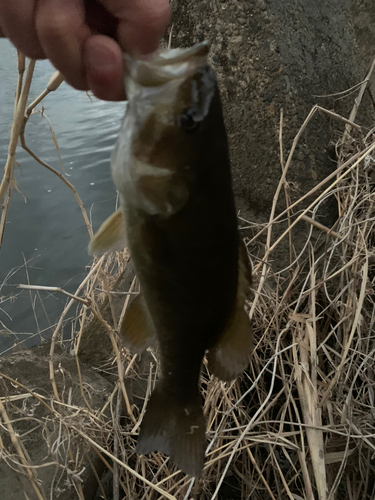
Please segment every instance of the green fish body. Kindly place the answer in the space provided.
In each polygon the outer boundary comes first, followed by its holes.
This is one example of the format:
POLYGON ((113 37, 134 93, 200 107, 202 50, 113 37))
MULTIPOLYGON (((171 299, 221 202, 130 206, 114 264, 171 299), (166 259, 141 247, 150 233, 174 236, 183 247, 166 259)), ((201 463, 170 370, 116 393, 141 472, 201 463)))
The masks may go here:
POLYGON ((251 272, 247 255, 239 235, 233 194, 227 141, 218 88, 213 70, 207 63, 208 44, 202 43, 188 49, 175 49, 158 52, 150 61, 137 61, 126 57, 127 73, 125 81, 129 102, 112 160, 112 174, 121 199, 121 209, 113 217, 113 233, 110 220, 91 243, 92 250, 113 246, 114 239, 124 241, 118 227, 123 227, 142 292, 130 305, 120 330, 126 346, 140 353, 156 338, 160 347, 161 374, 149 401, 138 438, 137 451, 142 454, 157 450, 168 454, 180 469, 193 476, 199 476, 204 465, 205 425, 199 388, 199 379, 202 361, 207 350, 208 365, 213 374, 226 381, 234 380, 247 366, 252 348, 252 329, 244 308, 251 272), (124 222, 119 225, 119 213, 124 222))

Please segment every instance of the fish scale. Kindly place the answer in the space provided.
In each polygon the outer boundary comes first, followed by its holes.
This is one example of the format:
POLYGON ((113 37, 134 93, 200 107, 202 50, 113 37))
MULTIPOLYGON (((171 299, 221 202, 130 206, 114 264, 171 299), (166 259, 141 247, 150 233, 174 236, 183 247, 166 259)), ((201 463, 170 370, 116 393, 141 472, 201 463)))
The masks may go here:
POLYGON ((156 52, 150 60, 141 62, 125 56, 126 73, 125 84, 129 102, 112 158, 112 173, 122 206, 99 230, 91 243, 91 252, 110 250, 120 241, 127 241, 141 290, 129 307, 120 330, 124 345, 139 353, 157 339, 160 353, 161 373, 147 406, 137 443, 137 452, 143 454, 158 450, 168 455, 177 466, 190 476, 200 476, 204 464, 205 426, 199 384, 201 365, 206 352, 210 371, 224 381, 234 380, 247 367, 252 350, 252 327, 244 307, 252 274, 246 251, 239 235, 232 185, 227 139, 217 82, 212 68, 207 64, 208 44, 204 42, 186 49, 173 49, 156 52))

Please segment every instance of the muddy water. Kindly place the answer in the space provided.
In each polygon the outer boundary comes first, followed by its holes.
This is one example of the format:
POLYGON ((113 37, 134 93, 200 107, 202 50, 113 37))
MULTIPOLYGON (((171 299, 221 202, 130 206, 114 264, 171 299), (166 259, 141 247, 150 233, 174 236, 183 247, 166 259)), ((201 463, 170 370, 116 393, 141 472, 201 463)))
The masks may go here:
MULTIPOLYGON (((18 190, 14 189, 2 247, 0 251, 0 353, 8 352, 17 341, 26 347, 40 342, 42 337, 48 336, 66 302, 64 296, 43 292, 39 295, 16 289, 17 284, 28 282, 39 285, 59 286, 73 293, 85 275, 85 268, 90 261, 87 251, 89 237, 79 208, 70 190, 54 175, 45 169, 19 148, 17 155, 16 177, 18 190)), ((80 195, 95 229, 115 208, 116 194, 110 174, 109 165, 110 156, 124 109, 124 103, 106 103, 93 98, 89 99, 86 93, 76 91, 64 83, 59 89, 43 101, 43 112, 33 114, 27 127, 26 140, 28 145, 44 160, 57 169, 62 170, 50 130, 51 124, 58 140, 63 168, 80 195)), ((0 42, 0 165, 5 165, 13 107, 13 100, 17 75, 17 65, 16 52, 6 39, 0 42)), ((37 61, 30 96, 30 102, 44 89, 54 69, 47 61, 37 61)))

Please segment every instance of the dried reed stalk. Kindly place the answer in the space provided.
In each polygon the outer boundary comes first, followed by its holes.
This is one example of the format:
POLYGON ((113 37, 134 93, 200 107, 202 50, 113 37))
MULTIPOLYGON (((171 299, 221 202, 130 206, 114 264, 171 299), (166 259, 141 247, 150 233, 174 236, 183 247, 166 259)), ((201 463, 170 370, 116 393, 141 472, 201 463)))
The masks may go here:
POLYGON ((3 177, 0 186, 0 199, 3 203, 0 225, 0 248, 2 243, 4 234, 6 219, 10 204, 10 201, 14 185, 13 173, 16 160, 16 149, 20 134, 26 108, 30 88, 35 65, 35 60, 30 60, 26 74, 25 80, 23 83, 23 76, 25 60, 23 55, 18 52, 18 69, 19 73, 16 96, 15 97, 15 109, 8 149, 8 154, 3 177))
MULTIPOLYGON (((25 129, 29 119, 36 106, 51 92, 56 91, 64 80, 62 74, 58 71, 53 74, 48 83, 46 88, 28 107, 23 119, 23 122, 19 133, 21 145, 26 152, 40 164, 59 178, 72 192, 81 211, 90 239, 93 237, 92 227, 88 218, 86 210, 80 197, 72 183, 69 182, 65 175, 64 175, 41 159, 27 146, 25 138, 25 129)), ((52 131, 55 142, 57 144, 53 131, 52 131)))
MULTIPOLYGON (((30 483, 36 495, 39 500, 46 500, 44 495, 41 489, 40 490, 38 479, 34 469, 28 467, 29 461, 26 456, 24 447, 20 440, 19 436, 15 432, 13 427, 11 421, 8 416, 5 407, 0 399, 0 415, 7 429, 12 443, 16 450, 22 465, 24 468, 26 476, 30 483)), ((1 450, 3 453, 4 447, 1 442, 1 450)))
MULTIPOLYGON (((266 245, 260 245, 259 263, 255 268, 255 279, 258 285, 251 308, 256 344, 249 370, 238 380, 230 384, 224 384, 210 376, 205 365, 202 374, 202 389, 207 427, 207 456, 202 478, 194 480, 177 471, 167 458, 157 453, 142 458, 136 455, 135 442, 148 398, 154 386, 158 371, 158 354, 151 349, 149 370, 119 345, 115 329, 121 323, 137 284, 135 278, 125 296, 121 312, 112 306, 109 315, 102 314, 101 305, 107 296, 110 305, 113 298, 110 289, 119 274, 129 262, 126 254, 107 256, 94 263, 86 278, 66 306, 52 337, 49 366, 53 395, 50 406, 40 394, 35 395, 48 407, 49 422, 61 429, 57 446, 60 452, 60 468, 67 474, 63 456, 69 457, 66 443, 75 443, 74 466, 79 471, 85 445, 95 451, 107 468, 115 473, 114 498, 208 500, 231 497, 246 500, 285 499, 331 500, 342 498, 373 499, 375 495, 375 466, 373 458, 375 450, 375 377, 373 365, 375 357, 375 239, 375 146, 370 132, 364 137, 353 112, 348 119, 317 106, 312 109, 295 138, 285 164, 281 116, 279 142, 282 173, 273 201, 268 224, 260 228, 253 241, 267 230, 266 245), (79 370, 78 350, 85 326, 95 317, 109 335, 113 351, 111 359, 95 368, 111 373, 116 379, 112 392, 100 410, 95 411, 84 396, 85 405, 72 406, 64 393, 59 394, 54 377, 54 349, 67 313, 78 297, 82 303, 76 330, 74 352, 79 370), (294 203, 288 201, 288 170, 299 140, 316 112, 323 112, 344 124, 345 143, 340 164, 334 172, 294 203), (322 203, 331 195, 337 199, 340 217, 331 229, 314 220, 322 203), (288 267, 276 274, 269 263, 278 244, 288 235, 291 250, 288 267), (298 255, 293 254, 291 230, 300 219, 308 223, 304 246, 298 255), (126 380, 142 386, 145 398, 131 401, 125 389, 126 380), (286 215, 289 228, 272 244, 274 224, 286 215), (130 416, 120 427, 118 420, 122 399, 130 416), (292 210, 309 197, 315 196, 307 208, 296 214, 292 210), (287 208, 277 214, 278 199, 283 188, 287 208)), ((36 393, 16 384, 22 392, 0 400, 11 420, 27 395, 36 393)), ((81 375, 75 387, 85 394, 81 375)), ((82 497, 82 490, 75 484, 77 497, 82 497)), ((359 85, 361 94, 368 80, 359 85)), ((1 381, 11 387, 11 381, 5 378, 1 381)), ((54 485, 48 495, 54 497, 54 485)))

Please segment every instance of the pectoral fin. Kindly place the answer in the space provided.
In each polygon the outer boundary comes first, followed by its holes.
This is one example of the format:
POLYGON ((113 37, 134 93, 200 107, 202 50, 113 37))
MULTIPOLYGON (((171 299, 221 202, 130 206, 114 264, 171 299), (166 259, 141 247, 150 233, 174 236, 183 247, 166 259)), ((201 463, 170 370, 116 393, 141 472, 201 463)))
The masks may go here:
POLYGON ((152 321, 149 315, 146 304, 142 295, 140 293, 131 303, 126 313, 122 324, 120 330, 125 346, 136 353, 140 353, 153 343, 155 336, 152 321))
POLYGON ((248 314, 245 311, 245 300, 248 294, 248 288, 251 281, 251 269, 245 248, 240 243, 239 252, 239 259, 238 282, 235 306, 232 315, 228 321, 226 328, 212 348, 210 348, 207 357, 209 369, 214 375, 224 381, 229 381, 233 380, 243 372, 248 365, 253 348, 253 339, 252 328, 248 314))
POLYGON ((89 254, 100 255, 106 252, 121 250, 127 246, 126 239, 125 225, 123 211, 119 209, 111 215, 100 227, 98 231, 94 236, 89 245, 89 254))

